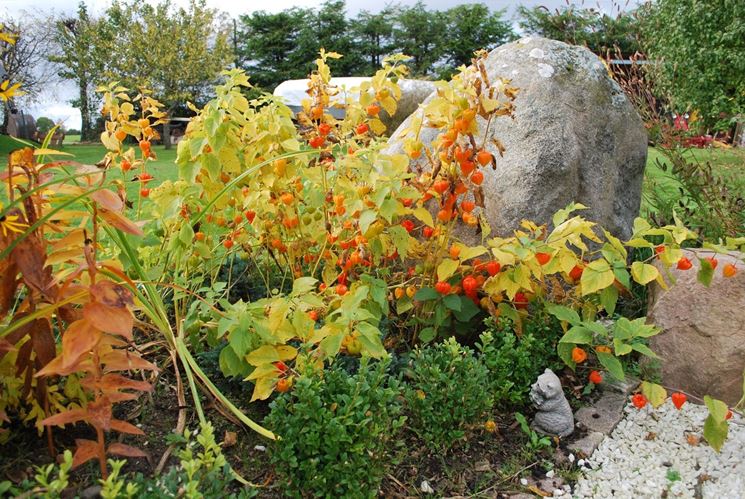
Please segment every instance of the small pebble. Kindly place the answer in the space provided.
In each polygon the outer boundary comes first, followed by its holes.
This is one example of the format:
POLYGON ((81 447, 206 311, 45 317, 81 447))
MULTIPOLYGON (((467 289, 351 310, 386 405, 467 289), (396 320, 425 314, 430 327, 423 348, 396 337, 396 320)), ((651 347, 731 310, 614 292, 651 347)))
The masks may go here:
POLYGON ((525 478, 521 478, 520 481, 521 485, 526 486, 528 485, 528 480, 525 478))
POLYGON ((423 493, 428 494, 434 494, 434 490, 429 483, 426 480, 421 482, 420 489, 423 493))
POLYGON ((256 445, 253 449, 261 452, 265 452, 266 451, 266 447, 261 445, 256 445))
POLYGON ((545 476, 548 478, 553 478, 555 473, 553 469, 551 470, 547 471, 545 476))

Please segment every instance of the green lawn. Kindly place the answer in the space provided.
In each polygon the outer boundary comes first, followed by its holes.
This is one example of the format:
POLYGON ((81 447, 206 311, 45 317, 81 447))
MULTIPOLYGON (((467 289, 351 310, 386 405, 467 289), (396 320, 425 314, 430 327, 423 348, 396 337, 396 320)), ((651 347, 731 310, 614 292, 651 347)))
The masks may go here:
MULTIPOLYGON (((715 174, 729 179, 732 189, 745 198, 745 149, 725 149, 711 148, 709 149, 693 149, 685 153, 702 162, 711 162, 715 174)), ((650 194, 654 191, 672 199, 678 196, 678 182, 660 167, 665 163, 663 155, 656 148, 650 148, 649 151, 644 183, 644 196, 642 204, 642 215, 648 212, 650 194)), ((166 151, 163 146, 153 146, 158 159, 150 163, 148 170, 155 178, 151 185, 158 185, 160 181, 177 178, 177 169, 174 163, 176 154, 176 148, 166 151)), ((67 138, 61 150, 74 154, 75 160, 87 164, 95 164, 105 155, 105 148, 99 144, 86 144, 68 143, 67 138)), ((11 150, 24 145, 7 136, 0 135, 0 168, 4 168, 7 163, 7 155, 11 150)), ((124 179, 129 199, 134 199, 138 196, 139 182, 128 181, 135 175, 133 171, 124 179)), ((122 178, 122 171, 117 168, 111 170, 112 178, 122 178)), ((77 140, 80 136, 68 136, 68 138, 77 140)))
MULTIPOLYGON (((711 164, 714 175, 728 180, 730 189, 740 197, 745 197, 745 149, 730 149, 711 148, 707 149, 692 149, 685 152, 685 154, 703 164, 707 162, 711 164)), ((679 182, 663 169, 667 162, 664 155, 658 150, 654 148, 649 148, 643 191, 642 214, 648 213, 649 203, 651 193, 655 192, 665 198, 672 199, 679 197, 679 182)))
POLYGON ((78 133, 77 135, 66 135, 64 139, 64 144, 73 144, 79 142, 81 137, 78 133))
MULTIPOLYGON (((156 186, 163 180, 175 180, 179 175, 175 164, 176 148, 166 151, 163 145, 152 147, 158 159, 148 163, 148 171, 155 179, 150 182, 150 186, 156 186)), ((103 158, 106 152, 105 148, 100 144, 71 144, 65 143, 59 150, 75 155, 71 159, 86 164, 95 164, 103 158)), ((120 168, 111 168, 109 174, 111 179, 124 179, 128 198, 134 201, 139 195, 139 182, 130 180, 137 173, 133 170, 124 175, 120 168)), ((0 135, 0 169, 5 169, 7 162, 7 157, 10 151, 25 145, 10 137, 0 135)), ((68 158, 60 155, 58 159, 68 158)))

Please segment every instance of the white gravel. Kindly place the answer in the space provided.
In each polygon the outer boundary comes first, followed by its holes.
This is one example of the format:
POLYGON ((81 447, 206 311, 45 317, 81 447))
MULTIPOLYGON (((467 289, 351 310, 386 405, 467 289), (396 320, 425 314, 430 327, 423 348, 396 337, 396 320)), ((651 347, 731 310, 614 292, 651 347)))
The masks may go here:
POLYGON ((745 421, 736 413, 730 421, 729 436, 720 453, 716 453, 702 438, 703 424, 708 413, 706 407, 686 403, 679 412, 668 399, 663 405, 655 409, 649 404, 640 411, 629 404, 625 409, 626 415, 613 432, 583 464, 581 477, 574 487, 573 498, 661 498, 745 499, 745 421), (693 443, 688 443, 689 434, 693 443))

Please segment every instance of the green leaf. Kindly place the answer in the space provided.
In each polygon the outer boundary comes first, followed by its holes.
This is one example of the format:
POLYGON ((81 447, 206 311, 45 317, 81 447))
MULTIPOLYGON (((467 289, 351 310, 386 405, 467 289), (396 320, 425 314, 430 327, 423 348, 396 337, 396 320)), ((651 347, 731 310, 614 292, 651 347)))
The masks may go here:
POLYGON ((431 327, 423 328, 419 333, 419 338, 421 342, 427 343, 431 342, 436 337, 436 333, 435 329, 431 327))
POLYGON ((364 235, 366 233, 370 226, 377 218, 377 213, 373 210, 366 210, 361 213, 359 220, 360 232, 364 235))
POLYGON ((449 294, 451 295, 446 295, 443 299, 443 304, 449 309, 453 311, 460 312, 462 309, 462 303, 461 299, 459 295, 449 294))
POLYGON ((641 285, 645 285, 654 280, 659 276, 659 271, 655 266, 637 261, 632 263, 631 274, 635 281, 641 285))
POLYGON ((636 342, 631 344, 632 349, 648 357, 658 359, 658 355, 647 346, 644 343, 636 342))
POLYGON ((413 309, 414 305, 412 299, 407 296, 403 296, 401 299, 397 300, 396 305, 396 311, 399 316, 410 310, 413 309))
POLYGON ((582 344, 593 344, 593 335, 592 331, 587 328, 583 326, 574 326, 569 329, 559 341, 559 343, 582 344))
POLYGON ((614 343, 614 351, 616 356, 622 356, 629 353, 634 350, 631 345, 623 342, 624 341, 618 338, 614 338, 613 345, 614 343))
POLYGON ((303 277, 296 279, 293 283, 292 296, 299 296, 310 292, 314 290, 316 285, 318 281, 312 277, 303 277))
POLYGON ((438 281, 445 281, 453 275, 460 265, 459 261, 446 258, 439 264, 437 269, 438 281))
POLYGON ((554 316, 560 320, 568 322, 573 325, 578 325, 581 321, 580 317, 576 311, 568 307, 554 304, 547 305, 547 311, 554 316))
POLYGON ((414 296, 414 300, 422 302, 434 300, 440 297, 440 295, 434 288, 428 287, 423 287, 416 292, 414 296))
POLYGON ((706 286, 710 286, 713 278, 714 273, 714 269, 711 264, 709 260, 704 258, 699 260, 700 268, 697 275, 697 280, 706 286))
POLYGON ((600 300, 601 304, 609 316, 614 314, 619 294, 618 289, 614 286, 609 286, 601 291, 600 296, 600 300))
POLYGON ((613 337, 621 340, 630 339, 635 337, 634 324, 625 317, 620 317, 615 323, 613 333, 613 337))
POLYGON ((641 385, 641 390, 643 395, 645 395, 652 405, 656 408, 663 404, 667 397, 667 391, 661 386, 657 384, 645 381, 643 381, 641 385))
POLYGON ((625 381, 625 376, 623 370, 623 368, 620 362, 614 355, 602 352, 596 352, 598 359, 603 366, 617 379, 621 381, 625 381))
POLYGON ((582 294, 584 296, 601 290, 612 285, 615 279, 614 273, 607 261, 603 259, 599 259, 590 263, 584 270, 580 281, 582 294))
POLYGON ((705 419, 703 430, 703 436, 709 444, 715 451, 720 452, 722 447, 727 439, 729 426, 727 421, 717 421, 711 414, 705 419))
POLYGON ((562 361, 573 370, 575 369, 576 365, 572 358, 572 351, 575 345, 571 343, 558 343, 557 348, 557 352, 562 361))
POLYGON ((708 409, 710 414, 717 422, 726 421, 726 416, 729 409, 725 403, 721 401, 706 395, 704 398, 704 402, 708 409))
POLYGON ((357 329, 360 334, 359 339, 367 354, 375 358, 382 358, 387 356, 387 353, 381 342, 381 333, 378 328, 366 322, 361 322, 357 324, 357 329))
POLYGON ((419 208, 412 210, 412 214, 418 219, 428 226, 430 227, 434 227, 433 219, 431 213, 427 209, 423 207, 419 207, 419 208))
POLYGON ((454 311, 454 315, 458 321, 463 322, 467 322, 471 320, 475 315, 479 313, 480 309, 479 307, 475 305, 471 299, 465 296, 459 296, 461 303, 461 311, 454 311))
POLYGON ((402 260, 407 257, 409 248, 411 244, 411 238, 406 230, 406 229, 399 225, 388 227, 388 232, 399 255, 402 260))
POLYGON ((249 366, 239 357, 236 354, 230 346, 227 346, 220 351, 219 360, 219 365, 221 370, 224 375, 229 377, 236 376, 243 376, 247 371, 249 366))

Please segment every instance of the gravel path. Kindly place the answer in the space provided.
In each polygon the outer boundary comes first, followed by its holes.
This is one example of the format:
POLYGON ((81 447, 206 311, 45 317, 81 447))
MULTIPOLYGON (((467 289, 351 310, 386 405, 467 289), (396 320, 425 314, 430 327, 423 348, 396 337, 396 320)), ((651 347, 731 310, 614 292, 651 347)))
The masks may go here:
POLYGON ((638 410, 629 404, 625 409, 626 415, 609 437, 605 439, 589 459, 577 463, 583 466, 582 476, 574 487, 573 498, 662 498, 745 499, 745 420, 736 413, 730 421, 729 437, 720 453, 716 453, 702 438, 703 424, 708 413, 706 407, 686 403, 679 412, 669 400, 655 410, 648 404, 643 410, 638 410))

